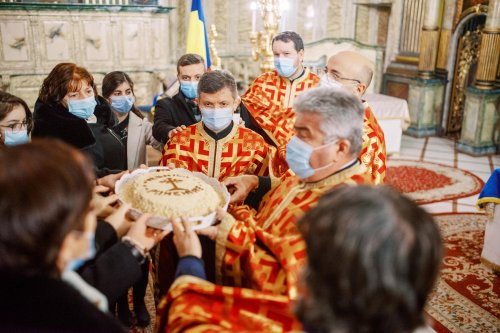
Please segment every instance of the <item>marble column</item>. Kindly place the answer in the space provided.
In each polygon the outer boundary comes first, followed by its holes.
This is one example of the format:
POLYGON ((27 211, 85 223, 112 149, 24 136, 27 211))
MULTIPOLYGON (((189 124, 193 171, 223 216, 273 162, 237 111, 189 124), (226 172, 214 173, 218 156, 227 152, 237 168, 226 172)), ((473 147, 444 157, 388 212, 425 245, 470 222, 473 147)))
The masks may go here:
POLYGON ((447 68, 448 62, 450 42, 451 35, 453 27, 453 20, 455 15, 456 9, 456 0, 445 0, 444 6, 443 17, 440 35, 439 42, 436 64, 436 71, 441 73, 445 73, 447 68))
POLYGON ((439 30, 440 16, 442 12, 442 0, 425 0, 424 21, 420 37, 420 50, 418 66, 418 77, 413 78, 410 82, 409 87, 409 95, 408 100, 410 112, 411 123, 406 133, 413 136, 420 137, 435 135, 440 133, 440 121, 443 108, 443 103, 445 80, 436 76, 435 74, 439 40, 439 30))
POLYGON ((485 27, 483 31, 479 56, 476 74, 476 79, 475 86, 480 89, 494 89, 499 64, 500 46, 500 0, 490 0, 485 27))
POLYGON ((439 20, 441 12, 441 6, 442 0, 426 0, 424 16, 424 22, 421 33, 420 40, 420 51, 418 67, 419 76, 423 78, 431 78, 436 66, 436 62, 439 40, 439 20))
POLYGON ((489 5, 487 18, 482 37, 474 86, 467 88, 465 95, 464 116, 462 127, 461 136, 457 145, 458 150, 474 155, 481 155, 497 153, 499 150, 498 138, 499 134, 496 125, 499 119, 498 108, 498 101, 500 98, 500 87, 496 86, 496 81, 500 72, 499 65, 500 43, 500 0, 490 0, 489 5))

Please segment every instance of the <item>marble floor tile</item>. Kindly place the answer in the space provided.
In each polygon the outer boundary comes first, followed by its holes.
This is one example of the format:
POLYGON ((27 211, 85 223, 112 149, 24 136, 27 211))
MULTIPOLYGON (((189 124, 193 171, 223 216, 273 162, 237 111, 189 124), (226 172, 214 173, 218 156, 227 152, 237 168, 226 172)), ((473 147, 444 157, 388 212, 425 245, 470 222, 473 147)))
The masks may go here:
POLYGON ((401 146, 408 147, 412 147, 421 148, 423 147, 425 143, 425 139, 419 139, 418 141, 414 139, 406 139, 404 138, 409 138, 404 136, 403 137, 401 141, 401 146))
POLYGON ((485 163, 489 163, 489 160, 487 156, 476 157, 461 153, 458 153, 457 157, 458 161, 469 162, 473 162, 477 163, 481 162, 485 163))
POLYGON ((457 199, 457 203, 459 204, 470 205, 475 206, 478 198, 478 194, 464 198, 457 199))
POLYGON ((473 172, 473 174, 474 174, 484 181, 485 183, 488 180, 491 174, 491 172, 473 172))
POLYGON ((479 212, 475 206, 471 205, 457 204, 456 208, 456 212, 464 212, 479 213, 479 212))
POLYGON ((429 140, 426 147, 427 149, 443 151, 451 151, 453 152, 455 148, 455 142, 448 140, 429 140))
POLYGON ((417 161, 421 158, 419 156, 413 155, 400 154, 400 155, 394 157, 393 159, 406 160, 412 160, 417 161))
POLYGON ((400 150, 400 155, 406 155, 415 156, 419 158, 420 158, 421 152, 423 150, 419 149, 410 147, 408 148, 405 147, 400 150))
POLYGON ((436 152, 443 152, 450 153, 454 154, 454 149, 453 147, 434 145, 430 146, 426 146, 426 153, 427 151, 436 152))
POLYGON ((492 155, 494 156, 490 156, 493 163, 493 164, 500 165, 500 155, 492 155))
POLYGON ((472 162, 466 162, 458 160, 457 167, 468 171, 474 173, 476 172, 491 173, 491 168, 489 162, 480 161, 472 162))
POLYGON ((432 157, 428 157, 423 159, 425 160, 423 161, 433 163, 440 164, 452 167, 456 166, 454 161, 453 158, 442 158, 432 157))
POLYGON ((454 160, 455 158, 453 151, 440 151, 426 150, 424 156, 424 160, 428 158, 441 158, 444 160, 454 160))

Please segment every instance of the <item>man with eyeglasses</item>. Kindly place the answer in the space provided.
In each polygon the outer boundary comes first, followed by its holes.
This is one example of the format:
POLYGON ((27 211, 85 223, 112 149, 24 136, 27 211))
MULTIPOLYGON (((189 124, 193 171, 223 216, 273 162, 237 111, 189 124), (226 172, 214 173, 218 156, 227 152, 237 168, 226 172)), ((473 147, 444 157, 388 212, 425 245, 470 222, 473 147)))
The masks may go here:
POLYGON ((355 95, 362 101, 364 107, 363 138, 363 146, 359 158, 366 166, 372 177, 374 183, 378 184, 383 182, 386 174, 386 151, 384 134, 368 104, 362 97, 371 82, 373 74, 372 63, 366 58, 357 53, 349 51, 342 51, 329 58, 325 69, 325 73, 321 79, 320 86, 328 86, 342 89, 355 95))

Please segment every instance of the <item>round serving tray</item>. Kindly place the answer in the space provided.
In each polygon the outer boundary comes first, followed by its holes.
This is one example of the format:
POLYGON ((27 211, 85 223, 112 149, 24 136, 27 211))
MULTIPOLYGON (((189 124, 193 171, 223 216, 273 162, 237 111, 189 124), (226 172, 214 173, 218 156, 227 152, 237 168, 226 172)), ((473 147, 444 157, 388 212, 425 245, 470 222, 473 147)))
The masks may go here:
MULTIPOLYGON (((201 179, 213 187, 216 192, 220 195, 223 200, 224 205, 220 208, 227 210, 229 203, 230 195, 226 187, 215 178, 211 178, 200 172, 192 172, 185 169, 171 169, 167 167, 151 167, 146 169, 138 169, 121 177, 115 184, 115 192, 122 203, 127 202, 122 197, 121 190, 124 185, 130 182, 136 177, 141 174, 161 171, 166 170, 172 170, 193 175, 201 179)), ((202 229, 214 224, 216 220, 216 213, 215 211, 205 216, 192 217, 188 217, 188 219, 192 224, 193 230, 202 229)), ((172 230, 172 227, 169 218, 163 216, 153 215, 147 220, 146 224, 151 227, 164 230, 172 230)), ((133 207, 132 208, 129 213, 135 220, 143 214, 148 212, 143 212, 133 207)))

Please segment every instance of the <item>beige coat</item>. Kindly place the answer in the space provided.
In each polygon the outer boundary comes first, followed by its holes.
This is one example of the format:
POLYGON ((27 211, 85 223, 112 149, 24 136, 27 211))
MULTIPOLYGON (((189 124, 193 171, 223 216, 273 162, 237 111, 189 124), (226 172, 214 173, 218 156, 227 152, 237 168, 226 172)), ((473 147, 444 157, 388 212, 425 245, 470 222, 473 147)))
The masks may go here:
POLYGON ((132 112, 130 112, 129 115, 128 135, 127 142, 127 166, 130 171, 137 168, 142 164, 147 164, 147 156, 146 145, 150 145, 157 150, 161 151, 163 145, 155 140, 152 135, 152 125, 146 118, 142 119, 132 112))

